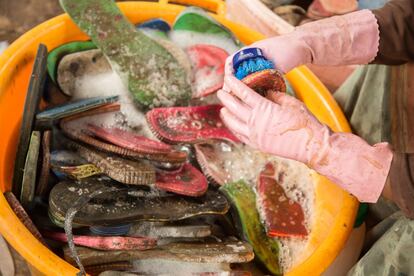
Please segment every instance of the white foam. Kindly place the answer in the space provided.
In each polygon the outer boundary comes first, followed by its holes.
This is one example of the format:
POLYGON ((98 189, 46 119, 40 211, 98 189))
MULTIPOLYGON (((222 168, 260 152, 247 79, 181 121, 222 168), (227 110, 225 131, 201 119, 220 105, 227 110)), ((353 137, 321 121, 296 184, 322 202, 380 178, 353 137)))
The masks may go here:
MULTIPOLYGON (((169 107, 174 106, 177 98, 182 98, 187 91, 183 90, 177 85, 169 83, 167 78, 158 70, 157 60, 155 56, 153 56, 146 65, 146 72, 150 72, 146 77, 147 82, 146 86, 144 90, 152 91, 156 91, 152 100, 152 102, 149 106, 150 109, 158 106, 169 107)), ((168 63, 168 72, 173 72, 181 68, 181 65, 174 63, 168 63)), ((141 67, 142 73, 143 73, 145 69, 141 67)))
POLYGON ((218 98, 215 92, 211 94, 204 97, 198 98, 194 98, 190 101, 190 105, 193 106, 210 105, 217 104, 221 104, 221 102, 218 98))
POLYGON ((231 271, 229 264, 207 263, 202 263, 184 262, 161 259, 149 259, 145 260, 139 260, 133 261, 134 272, 140 273, 162 275, 180 275, 184 276, 189 275, 194 275, 195 273, 212 272, 218 273, 216 275, 224 276, 225 275, 229 275, 229 271, 231 271))
POLYGON ((234 252, 241 252, 245 251, 245 246, 242 246, 234 244, 227 244, 226 246, 231 248, 234 252))
POLYGON ((217 84, 223 83, 224 76, 222 75, 212 73, 208 74, 209 69, 202 69, 196 71, 194 80, 193 85, 193 97, 198 97, 203 94, 203 92, 207 90, 207 89, 211 90, 211 88, 217 86, 217 84))
MULTIPOLYGON (((227 174, 227 181, 232 182, 242 179, 246 182, 256 191, 256 185, 259 174, 263 169, 267 162, 271 162, 274 166, 276 175, 283 173, 283 180, 279 183, 283 188, 288 198, 300 204, 304 212, 305 218, 305 225, 309 233, 314 219, 313 215, 314 203, 314 185, 312 175, 312 170, 302 163, 259 152, 245 145, 235 145, 231 147, 223 141, 220 145, 224 168, 227 174)), ((293 266, 299 263, 308 256, 303 255, 304 249, 308 242, 308 238, 278 238, 281 245, 279 260, 283 271, 287 271, 293 266)), ((260 205, 258 208, 260 214, 260 205)))
POLYGON ((259 173, 267 162, 268 157, 264 154, 254 150, 250 147, 238 144, 235 144, 231 146, 225 142, 220 142, 218 147, 221 147, 220 159, 224 162, 222 163, 224 170, 226 173, 226 182, 232 182, 242 180, 246 181, 249 185, 253 187, 257 178, 259 173))
POLYGON ((120 128, 133 130, 141 134, 154 139, 155 138, 150 131, 145 118, 145 114, 136 107, 132 96, 128 90, 124 85, 120 77, 113 71, 106 72, 94 75, 87 75, 76 79, 76 88, 72 96, 74 100, 102 96, 107 96, 118 95, 121 108, 120 112, 114 112, 105 114, 101 114, 82 119, 88 121, 108 127, 120 127, 120 128))
POLYGON ((167 225, 161 222, 156 222, 142 221, 133 225, 129 231, 129 235, 134 236, 145 236, 164 239, 167 238, 191 238, 206 237, 211 235, 211 228, 207 225, 167 225))
POLYGON ((279 250, 280 248, 279 255, 279 264, 283 272, 287 272, 293 267, 297 265, 309 256, 304 256, 304 249, 308 243, 308 239, 294 238, 284 238, 282 239, 278 239, 280 245, 279 250))
MULTIPOLYGON (((272 163, 275 165, 276 175, 282 171, 285 179, 279 183, 283 188, 288 198, 300 204, 304 212, 305 220, 305 225, 309 233, 310 233, 314 218, 313 214, 314 206, 314 182, 312 176, 312 170, 302 163, 277 157, 272 157, 272 163)), ((302 238, 298 237, 286 238, 279 238, 281 249, 279 260, 281 268, 285 272, 305 259, 304 250, 309 240, 309 236, 302 238)))
POLYGON ((7 41, 0 41, 0 54, 2 54, 2 52, 6 50, 9 45, 7 41))

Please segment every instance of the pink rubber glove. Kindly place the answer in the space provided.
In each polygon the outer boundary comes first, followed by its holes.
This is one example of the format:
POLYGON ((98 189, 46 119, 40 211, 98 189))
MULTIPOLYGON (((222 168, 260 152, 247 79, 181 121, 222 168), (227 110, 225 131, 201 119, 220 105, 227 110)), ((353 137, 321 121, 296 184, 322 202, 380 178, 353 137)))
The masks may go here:
POLYGON ((286 73, 297 66, 309 63, 320 65, 339 65, 366 64, 373 60, 377 54, 379 45, 379 33, 377 21, 373 13, 368 10, 360 10, 346 15, 336 16, 321 20, 308 23, 298 27, 291 33, 266 39, 252 44, 248 47, 257 47, 262 49, 266 57, 274 62, 279 69, 286 73))
POLYGON ((322 124, 311 114, 303 103, 295 98, 282 93, 278 93, 274 103, 256 93, 233 76, 229 75, 225 77, 226 88, 233 93, 236 97, 223 90, 218 91, 218 96, 225 107, 221 111, 222 120, 239 139, 252 147, 268 153, 302 162, 347 190, 363 202, 376 202, 380 195, 385 184, 392 159, 392 153, 387 143, 382 143, 371 146, 358 136, 348 133, 332 133, 326 125, 322 124))

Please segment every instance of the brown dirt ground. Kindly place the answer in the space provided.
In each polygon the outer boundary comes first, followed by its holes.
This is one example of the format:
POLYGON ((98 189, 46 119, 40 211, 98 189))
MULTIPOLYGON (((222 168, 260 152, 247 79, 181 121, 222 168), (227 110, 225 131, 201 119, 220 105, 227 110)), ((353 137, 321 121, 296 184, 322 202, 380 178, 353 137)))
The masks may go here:
POLYGON ((46 20, 64 12, 60 8, 58 0, 0 0, 0 41, 7 41, 11 43, 22 34, 31 28, 46 20))
MULTIPOLYGON (((11 43, 23 33, 46 20, 63 13, 58 0, 0 0, 0 41, 7 41, 11 43)), ((148 1, 155 1, 153 0, 145 0, 148 1)))
MULTIPOLYGON (((12 43, 16 39, 22 34, 33 27, 44 21, 62 13, 63 13, 58 0, 0 0, 0 41, 8 41, 8 43, 12 43)), ((294 3, 305 8, 310 4, 311 0, 295 0, 294 3)), ((146 1, 158 1, 156 0, 143 0, 146 1)))

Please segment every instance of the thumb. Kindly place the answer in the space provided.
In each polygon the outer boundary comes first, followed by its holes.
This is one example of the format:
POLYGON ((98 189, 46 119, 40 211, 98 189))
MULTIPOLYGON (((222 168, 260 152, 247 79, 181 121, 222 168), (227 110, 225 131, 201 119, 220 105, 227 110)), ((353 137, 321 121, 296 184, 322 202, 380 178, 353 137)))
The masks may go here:
POLYGON ((302 102, 296 98, 285 93, 279 92, 272 95, 272 101, 282 106, 290 106, 295 107, 302 106, 303 104, 303 102, 302 102))
POLYGON ((233 56, 235 55, 231 55, 227 57, 225 63, 225 74, 226 76, 231 75, 235 74, 234 73, 233 64, 233 56))
MULTIPOLYGON (((230 55, 232 56, 227 57, 225 64, 225 76, 233 76, 234 73, 232 61, 234 55, 230 55)), ((224 81, 222 89, 223 90, 227 92, 231 92, 231 88, 227 85, 225 81, 224 81)))

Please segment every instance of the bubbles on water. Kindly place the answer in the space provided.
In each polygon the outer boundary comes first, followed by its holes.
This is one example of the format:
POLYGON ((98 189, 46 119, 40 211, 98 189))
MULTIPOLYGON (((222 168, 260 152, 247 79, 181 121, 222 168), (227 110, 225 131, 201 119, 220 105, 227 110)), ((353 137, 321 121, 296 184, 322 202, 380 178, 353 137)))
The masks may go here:
MULTIPOLYGON (((252 187, 256 192, 256 184, 260 173, 268 162, 272 162, 275 169, 275 177, 283 188, 287 197, 281 195, 278 200, 282 202, 288 200, 292 205, 295 201, 300 204, 305 214, 305 226, 309 232, 313 221, 314 197, 314 184, 310 169, 304 164, 294 161, 259 152, 245 145, 235 144, 230 144, 226 142, 222 142, 217 146, 220 151, 219 156, 223 169, 226 173, 226 181, 233 182, 242 179, 252 187)), ((283 271, 287 271, 293 266, 308 256, 304 256, 304 250, 309 238, 301 238, 278 238, 281 245, 280 262, 283 271)), ((261 213, 261 204, 259 199, 257 203, 259 213, 261 213)))
POLYGON ((121 107, 120 112, 113 112, 91 116, 83 120, 107 127, 116 127, 128 130, 133 130, 149 138, 155 139, 148 126, 146 121, 145 114, 136 107, 132 96, 128 90, 124 85, 120 77, 113 70, 95 75, 86 75, 76 79, 76 88, 73 92, 72 99, 75 100, 100 96, 109 96, 118 95, 121 107))
POLYGON ((228 271, 231 271, 229 264, 223 263, 204 263, 184 262, 161 259, 155 259, 141 260, 137 260, 133 261, 134 268, 134 272, 140 273, 162 275, 164 275, 167 270, 169 275, 178 275, 187 276, 206 273, 207 275, 211 275, 212 272, 215 275, 230 275, 228 271))

